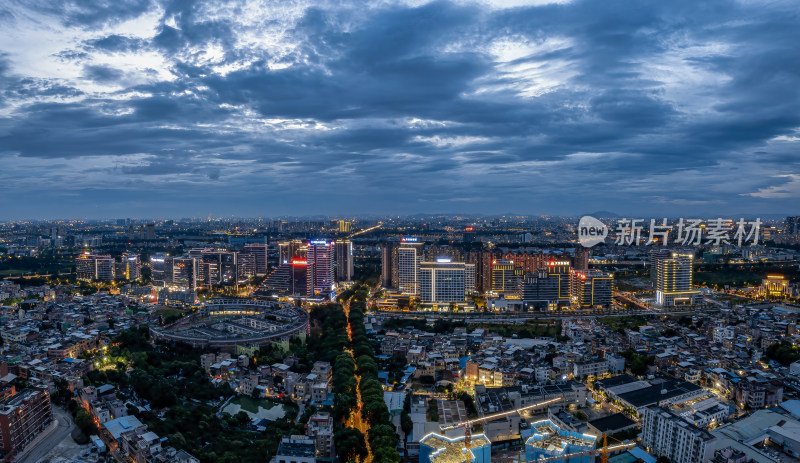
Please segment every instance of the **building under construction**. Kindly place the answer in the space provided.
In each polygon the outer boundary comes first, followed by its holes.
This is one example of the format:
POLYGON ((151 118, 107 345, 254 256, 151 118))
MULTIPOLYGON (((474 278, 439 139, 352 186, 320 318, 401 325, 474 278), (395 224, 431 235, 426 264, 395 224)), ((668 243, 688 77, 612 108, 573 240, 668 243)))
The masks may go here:
POLYGON ((556 460, 565 463, 593 463, 595 458, 594 454, 597 438, 598 437, 565 430, 560 428, 550 420, 543 420, 531 424, 532 436, 526 440, 525 447, 526 461, 531 462, 556 460))
POLYGON ((420 450, 419 463, 491 463, 491 443, 486 436, 482 434, 450 438, 440 434, 432 433, 423 437, 420 441, 420 450))

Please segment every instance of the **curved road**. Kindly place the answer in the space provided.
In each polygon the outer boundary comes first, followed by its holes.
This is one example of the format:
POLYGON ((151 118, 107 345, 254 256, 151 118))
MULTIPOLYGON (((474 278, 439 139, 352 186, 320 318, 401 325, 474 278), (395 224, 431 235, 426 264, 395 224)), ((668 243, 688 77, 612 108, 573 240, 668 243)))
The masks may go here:
POLYGON ((60 443, 66 438, 69 437, 74 425, 72 418, 66 411, 59 407, 53 405, 53 411, 54 417, 58 422, 55 429, 48 429, 47 434, 27 448, 20 458, 15 459, 13 463, 35 463, 42 459, 46 454, 60 443))

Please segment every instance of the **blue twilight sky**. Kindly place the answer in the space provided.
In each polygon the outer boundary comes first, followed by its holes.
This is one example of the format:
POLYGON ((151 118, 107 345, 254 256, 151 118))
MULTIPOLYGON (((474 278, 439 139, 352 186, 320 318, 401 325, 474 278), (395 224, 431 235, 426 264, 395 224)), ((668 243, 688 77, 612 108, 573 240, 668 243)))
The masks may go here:
POLYGON ((419 212, 577 214, 603 209, 623 214, 668 214, 673 215, 800 214, 800 7, 796 1, 598 0, 355 1, 91 0, 6 0, 0 3, 0 218, 327 214, 406 214, 419 212))

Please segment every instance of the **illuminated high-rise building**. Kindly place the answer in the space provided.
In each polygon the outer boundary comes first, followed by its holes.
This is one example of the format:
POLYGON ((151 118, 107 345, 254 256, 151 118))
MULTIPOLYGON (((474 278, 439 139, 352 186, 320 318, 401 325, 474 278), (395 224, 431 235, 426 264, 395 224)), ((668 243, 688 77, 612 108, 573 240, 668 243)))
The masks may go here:
POLYGON ((525 304, 529 309, 544 310, 554 310, 568 307, 571 302, 571 295, 570 276, 571 272, 570 261, 563 259, 551 259, 543 267, 532 273, 526 273, 522 287, 522 298, 525 304))
MULTIPOLYGON (((244 282, 243 275, 239 269, 239 264, 238 253, 225 250, 219 250, 203 248, 191 249, 188 253, 189 257, 193 257, 197 259, 198 275, 199 281, 205 285, 236 285, 244 282)), ((254 267, 249 270, 249 276, 253 275, 254 267)), ((249 263, 253 262, 248 260, 249 263)))
POLYGON ((165 257, 165 277, 168 286, 176 287, 193 290, 197 289, 199 276, 198 259, 191 257, 165 257))
POLYGON ((87 252, 78 256, 75 261, 77 279, 85 281, 110 281, 114 280, 115 272, 115 260, 109 255, 94 255, 87 252))
POLYGON ((474 265, 461 262, 453 262, 448 258, 440 258, 433 262, 420 262, 419 279, 420 297, 424 303, 463 303, 474 290, 474 280, 475 270, 474 265))
POLYGON ((118 270, 115 275, 117 279, 134 280, 140 278, 141 274, 140 270, 141 266, 140 258, 138 254, 128 253, 127 252, 122 254, 119 264, 117 267, 118 270))
POLYGON ((295 258, 305 259, 304 251, 305 247, 301 240, 292 240, 290 241, 283 241, 278 244, 279 252, 279 264, 289 263, 295 258))
POLYGON ((166 261, 167 255, 163 252, 157 252, 152 254, 151 254, 149 263, 151 270, 151 281, 154 286, 163 286, 166 282, 166 261))
POLYGON ((570 288, 572 305, 576 308, 608 308, 612 305, 613 283, 613 276, 596 270, 586 271, 572 270, 570 277, 571 281, 570 288))
POLYGON ((308 264, 305 259, 296 258, 288 263, 281 264, 269 274, 262 284, 254 293, 256 296, 306 296, 308 293, 308 264))
POLYGON ((354 271, 354 262, 352 241, 340 239, 335 241, 335 249, 334 253, 336 265, 336 281, 350 281, 353 279, 354 271))
POLYGON ((493 261, 491 270, 492 280, 491 290, 496 293, 501 294, 507 297, 516 297, 520 296, 521 290, 521 285, 524 273, 523 269, 515 265, 514 260, 501 259, 493 261))
POLYGON ((467 227, 465 227, 462 237, 462 241, 465 243, 470 243, 475 242, 476 236, 475 228, 471 226, 467 227))
POLYGON ((541 252, 536 254, 526 253, 514 253, 508 252, 497 259, 500 260, 509 260, 514 262, 514 266, 522 269, 523 273, 531 273, 536 271, 541 268, 545 267, 552 257, 541 252))
POLYGON ((688 253, 682 253, 672 252, 670 258, 658 258, 655 263, 656 273, 656 304, 663 306, 690 305, 699 301, 699 291, 692 290, 694 254, 688 253))
POLYGON ((326 240, 317 239, 309 241, 306 251, 306 260, 308 264, 308 294, 310 296, 330 293, 333 288, 334 243, 326 240))
POLYGON ((657 247, 650 250, 648 254, 648 262, 650 273, 650 279, 654 287, 656 286, 659 262, 660 260, 664 259, 668 259, 672 257, 672 251, 668 249, 661 247, 657 247))
POLYGON ((254 275, 266 275, 268 268, 267 260, 268 258, 268 244, 255 243, 257 244, 245 244, 242 254, 246 253, 254 255, 254 275))
POLYGON ((398 270, 398 289, 402 294, 415 295, 419 294, 419 267, 422 260, 423 244, 415 237, 407 237, 402 239, 401 243, 397 250, 398 270))
POLYGON ((236 255, 236 265, 237 279, 239 283, 243 283, 252 277, 256 275, 256 254, 249 252, 237 252, 236 255))
POLYGON ((338 231, 341 233, 350 233, 351 229, 351 222, 342 220, 338 220, 338 231))

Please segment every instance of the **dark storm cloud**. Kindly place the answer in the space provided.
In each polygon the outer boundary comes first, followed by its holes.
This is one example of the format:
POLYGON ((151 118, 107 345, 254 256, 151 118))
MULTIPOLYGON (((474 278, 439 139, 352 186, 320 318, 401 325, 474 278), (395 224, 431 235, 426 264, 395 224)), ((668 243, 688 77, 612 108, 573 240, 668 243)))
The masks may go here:
MULTIPOLYGON (((729 210, 764 208, 750 193, 782 195, 795 184, 777 174, 800 174, 797 152, 800 118, 800 20, 791 2, 745 3, 731 1, 638 3, 580 1, 500 10, 438 1, 415 7, 393 5, 365 8, 361 5, 310 6, 276 32, 278 19, 244 17, 246 2, 174 1, 37 3, 39 9, 64 24, 94 32, 57 56, 80 67, 83 79, 114 90, 86 92, 76 81, 27 77, 16 72, 12 58, 0 56, 1 107, 16 104, 13 117, 0 120, 0 152, 26 159, 118 159, 116 167, 96 167, 98 175, 111 169, 128 191, 108 198, 124 198, 142 188, 154 188, 148 179, 174 177, 157 187, 177 197, 240 199, 239 191, 290 194, 299 208, 313 208, 319 194, 342 198, 341 208, 355 212, 374 212, 391 197, 404 197, 403 206, 386 212, 417 212, 426 204, 474 204, 478 211, 487 213, 527 195, 541 200, 527 212, 567 213, 594 209, 651 210, 652 205, 712 203, 729 210), (105 27, 157 10, 161 18, 149 36, 101 31, 105 27), (131 70, 131 63, 96 60, 95 55, 161 53, 167 68, 131 70), (481 198, 463 197, 463 185, 503 185, 481 198), (190 186, 203 181, 228 184, 228 189, 202 191, 190 186), (633 195, 609 197, 594 193, 614 189, 633 195), (492 53, 506 46, 513 50, 505 61, 492 53), (572 195, 559 195, 564 179, 569 179, 572 195), (291 47, 264 45, 278 37, 291 47)), ((261 204, 250 197, 240 206, 257 214, 261 204)))
POLYGON ((84 43, 89 47, 96 50, 107 52, 131 52, 145 49, 147 45, 147 41, 139 38, 130 37, 114 34, 97 39, 88 40, 84 43))
POLYGON ((106 83, 120 80, 125 75, 122 71, 109 66, 91 65, 84 66, 84 77, 91 80, 101 83, 106 83))

